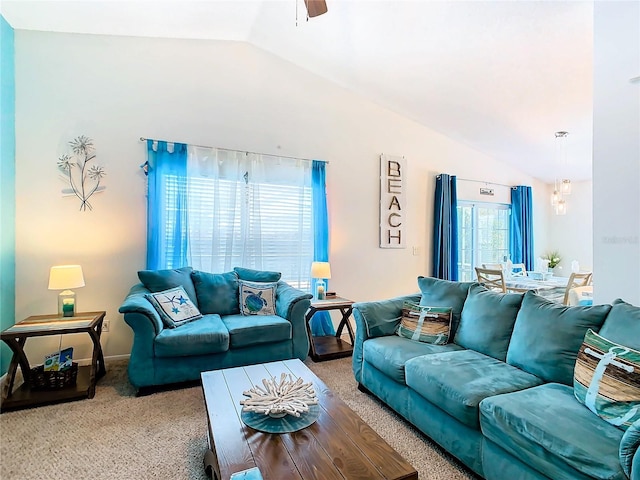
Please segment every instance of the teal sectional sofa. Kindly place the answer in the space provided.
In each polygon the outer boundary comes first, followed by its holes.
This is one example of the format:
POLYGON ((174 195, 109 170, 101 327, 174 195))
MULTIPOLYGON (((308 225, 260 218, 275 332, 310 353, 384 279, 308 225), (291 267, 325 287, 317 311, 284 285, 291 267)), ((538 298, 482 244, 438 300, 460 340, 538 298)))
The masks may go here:
POLYGON ((574 393, 574 369, 579 351, 584 352, 585 336, 590 329, 611 341, 640 351, 640 308, 618 300, 609 305, 567 307, 553 303, 531 292, 523 294, 505 294, 493 292, 476 283, 462 283, 419 277, 420 293, 379 301, 354 303, 353 312, 357 327, 353 358, 353 371, 360 388, 373 394, 479 475, 489 480, 522 479, 583 479, 640 480, 640 416, 636 413, 626 430, 609 423, 578 401, 574 393), (399 336, 397 332, 405 302, 413 302, 424 306, 453 308, 449 343, 438 345, 399 336))
POLYGON ((138 389, 200 379, 200 372, 218 369, 294 358, 305 359, 309 350, 309 345, 304 316, 309 307, 312 295, 294 288, 280 280, 280 273, 238 268, 231 272, 216 274, 198 271, 186 267, 173 270, 142 271, 137 274, 142 282, 133 286, 119 309, 134 335, 127 373, 131 384, 138 389), (188 297, 184 301, 191 301, 202 316, 170 329, 148 297, 150 293, 165 291, 182 286, 188 297), (239 285, 240 280, 275 284, 275 311, 268 315, 243 315, 240 308, 239 285))

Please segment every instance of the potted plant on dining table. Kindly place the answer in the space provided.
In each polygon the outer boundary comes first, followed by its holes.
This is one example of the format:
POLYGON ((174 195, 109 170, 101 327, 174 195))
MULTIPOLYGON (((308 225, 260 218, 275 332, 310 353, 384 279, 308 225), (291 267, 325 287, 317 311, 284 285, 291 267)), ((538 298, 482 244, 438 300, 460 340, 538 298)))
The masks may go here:
POLYGON ((553 269, 561 262, 561 258, 559 252, 557 251, 552 251, 548 253, 542 258, 548 261, 548 271, 553 273, 553 269))

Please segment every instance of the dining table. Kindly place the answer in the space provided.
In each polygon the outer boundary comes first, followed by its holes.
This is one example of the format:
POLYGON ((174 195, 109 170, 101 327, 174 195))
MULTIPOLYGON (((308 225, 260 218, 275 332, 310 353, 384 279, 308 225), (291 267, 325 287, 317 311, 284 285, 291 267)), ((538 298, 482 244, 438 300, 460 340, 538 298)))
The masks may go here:
POLYGON ((568 281, 568 277, 562 277, 552 276, 544 280, 538 280, 526 275, 505 277, 505 285, 508 290, 512 290, 523 291, 530 290, 544 297, 559 303, 563 303, 565 293, 568 281))

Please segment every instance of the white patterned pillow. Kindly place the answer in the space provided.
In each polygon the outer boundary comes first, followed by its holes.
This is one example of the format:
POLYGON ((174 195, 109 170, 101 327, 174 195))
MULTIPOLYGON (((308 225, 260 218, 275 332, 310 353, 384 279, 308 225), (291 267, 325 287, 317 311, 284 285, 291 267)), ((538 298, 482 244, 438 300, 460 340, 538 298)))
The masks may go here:
POLYGON ((145 296, 158 312, 165 326, 169 328, 174 328, 202 317, 202 315, 198 309, 193 303, 182 286, 180 286, 159 292, 146 294, 145 296))
POLYGON ((275 315, 275 292, 277 283, 267 282, 255 282, 239 280, 239 286, 240 308, 242 315, 275 315))

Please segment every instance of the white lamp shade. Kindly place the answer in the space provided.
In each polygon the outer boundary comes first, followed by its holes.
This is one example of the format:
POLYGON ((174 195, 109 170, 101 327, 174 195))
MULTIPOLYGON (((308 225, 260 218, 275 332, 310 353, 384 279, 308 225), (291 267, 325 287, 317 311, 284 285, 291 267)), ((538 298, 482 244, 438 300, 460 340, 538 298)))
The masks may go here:
POLYGON ((82 269, 80 265, 63 265, 59 266, 51 266, 48 289, 53 290, 63 290, 81 287, 85 286, 82 269))
POLYGON ((331 273, 330 266, 329 262, 312 262, 311 271, 311 278, 330 279, 331 277, 331 273))

